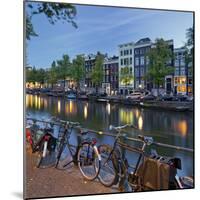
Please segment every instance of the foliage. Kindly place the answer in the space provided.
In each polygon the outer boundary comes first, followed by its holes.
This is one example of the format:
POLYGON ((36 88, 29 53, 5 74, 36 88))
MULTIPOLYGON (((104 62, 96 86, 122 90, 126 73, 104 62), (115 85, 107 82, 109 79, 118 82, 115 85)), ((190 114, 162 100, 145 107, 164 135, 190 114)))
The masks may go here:
POLYGON ((163 84, 165 76, 171 73, 173 70, 171 66, 167 66, 168 61, 173 57, 172 52, 169 47, 169 46, 166 41, 165 41, 162 39, 156 39, 155 46, 154 48, 151 48, 147 55, 149 58, 149 64, 147 73, 147 77, 152 79, 155 85, 156 83, 158 89, 160 85, 163 84))
POLYGON ((100 85, 103 79, 103 66, 104 56, 100 53, 98 53, 96 57, 94 69, 92 70, 91 77, 93 83, 95 84, 97 91, 98 93, 98 87, 100 87, 100 85))
POLYGON ((72 79, 76 81, 77 84, 77 88, 80 89, 80 82, 84 77, 85 72, 84 63, 84 58, 82 56, 78 55, 73 61, 72 66, 71 75, 72 79))
POLYGON ((34 30, 32 23, 32 18, 34 15, 43 14, 47 17, 48 21, 53 25, 54 24, 58 21, 66 22, 71 23, 73 27, 77 28, 77 24, 74 21, 74 19, 77 13, 76 10, 76 8, 72 5, 68 3, 40 2, 27 2, 26 6, 27 10, 26 15, 26 39, 29 40, 33 36, 37 36, 37 35, 34 30))
POLYGON ((31 17, 27 15, 26 20, 26 39, 28 40, 32 39, 30 38, 32 37, 35 36, 33 37, 38 36, 35 32, 33 26, 31 22, 31 17))
POLYGON ((57 70, 56 75, 57 73, 57 79, 66 80, 66 78, 71 76, 71 65, 69 56, 65 54, 65 55, 62 56, 62 59, 58 60, 57 61, 56 72, 57 70))
POLYGON ((47 82, 51 84, 52 84, 53 87, 53 84, 55 84, 57 80, 57 74, 56 63, 54 60, 51 65, 51 68, 48 70, 47 75, 47 82))
POLYGON ((130 85, 134 78, 133 74, 131 72, 129 67, 127 66, 123 68, 121 68, 120 76, 120 80, 122 84, 126 86, 130 85))

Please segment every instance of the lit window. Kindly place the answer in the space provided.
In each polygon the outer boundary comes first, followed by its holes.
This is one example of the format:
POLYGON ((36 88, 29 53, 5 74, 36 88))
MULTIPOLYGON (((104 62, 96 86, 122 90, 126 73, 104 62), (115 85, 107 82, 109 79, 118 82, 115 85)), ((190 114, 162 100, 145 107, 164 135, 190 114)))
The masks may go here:
POLYGON ((135 60, 135 65, 138 66, 139 64, 139 57, 136 57, 135 60))
POLYGON ((140 60, 140 64, 143 65, 144 65, 144 56, 141 56, 140 60))

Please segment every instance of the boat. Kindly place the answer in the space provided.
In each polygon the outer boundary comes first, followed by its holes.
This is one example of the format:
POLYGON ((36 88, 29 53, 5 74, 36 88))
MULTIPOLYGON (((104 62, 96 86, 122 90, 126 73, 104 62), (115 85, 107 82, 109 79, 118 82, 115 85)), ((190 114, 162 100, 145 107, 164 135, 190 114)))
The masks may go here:
POLYGON ((65 96, 69 99, 76 99, 76 94, 72 93, 70 93, 65 96))

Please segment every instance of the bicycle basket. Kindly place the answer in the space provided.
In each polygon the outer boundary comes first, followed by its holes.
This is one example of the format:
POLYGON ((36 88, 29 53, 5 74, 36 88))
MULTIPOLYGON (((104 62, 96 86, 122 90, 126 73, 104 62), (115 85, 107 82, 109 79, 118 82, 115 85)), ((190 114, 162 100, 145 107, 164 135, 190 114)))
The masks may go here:
POLYGON ((166 158, 157 156, 157 157, 150 158, 152 157, 144 157, 144 161, 140 166, 137 173, 141 180, 143 191, 154 190, 173 189, 175 189, 175 184, 174 186, 175 180, 175 178, 177 171, 176 167, 171 165, 171 160, 172 162, 173 158, 166 158))

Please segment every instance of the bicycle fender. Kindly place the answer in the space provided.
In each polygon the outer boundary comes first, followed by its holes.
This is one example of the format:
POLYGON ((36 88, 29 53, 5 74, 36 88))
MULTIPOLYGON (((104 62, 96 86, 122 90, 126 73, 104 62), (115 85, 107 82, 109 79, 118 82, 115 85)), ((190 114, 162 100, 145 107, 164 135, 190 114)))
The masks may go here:
POLYGON ((95 145, 94 147, 93 145, 95 152, 98 156, 99 161, 101 161, 101 155, 99 153, 97 146, 95 145))

